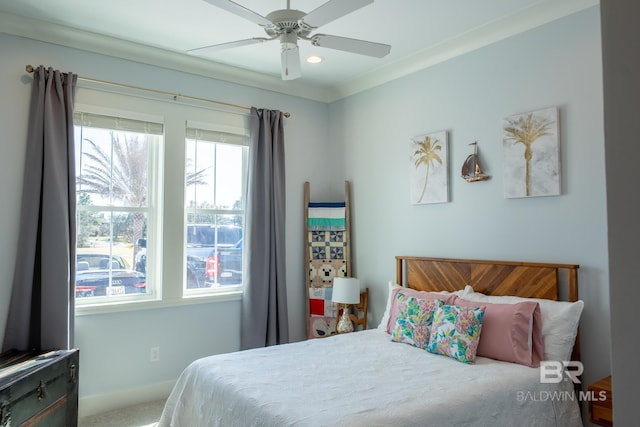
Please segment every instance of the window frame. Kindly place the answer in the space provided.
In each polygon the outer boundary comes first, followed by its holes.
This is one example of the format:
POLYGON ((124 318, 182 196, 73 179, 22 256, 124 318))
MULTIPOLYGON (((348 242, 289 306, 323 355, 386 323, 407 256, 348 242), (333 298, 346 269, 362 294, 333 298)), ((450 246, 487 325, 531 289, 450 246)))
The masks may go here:
MULTIPOLYGON (((249 136, 248 129, 241 129, 233 127, 189 120, 186 124, 185 136, 185 169, 186 161, 187 139, 197 142, 204 142, 212 144, 223 144, 243 147, 242 158, 241 199, 241 209, 201 208, 188 207, 186 183, 186 174, 185 180, 184 223, 184 238, 183 242, 184 252, 184 269, 185 285, 187 281, 187 232, 189 223, 188 218, 190 214, 199 214, 216 216, 221 215, 241 215, 243 236, 244 237, 248 172, 249 144, 249 136), (226 135, 228 140, 214 141, 216 135, 223 139, 226 135)), ((184 298, 198 297, 204 295, 210 295, 223 294, 231 292, 242 292, 244 284, 232 284, 210 288, 190 289, 184 288, 184 298)), ((244 266, 244 252, 241 259, 244 266)))
MULTIPOLYGON (((225 109, 213 108, 195 103, 178 102, 157 97, 144 96, 125 90, 118 92, 112 90, 79 85, 76 94, 75 110, 96 114, 127 117, 133 119, 155 121, 161 118, 164 128, 164 138, 157 161, 150 163, 148 173, 159 181, 157 192, 149 195, 149 204, 156 206, 157 240, 153 248, 156 262, 153 267, 150 262, 146 269, 153 268, 153 274, 157 284, 154 296, 129 300, 108 301, 80 304, 76 302, 75 313, 79 315, 162 308, 183 305, 241 300, 242 289, 237 287, 213 292, 185 293, 185 243, 185 159, 187 124, 195 123, 208 125, 218 131, 227 132, 242 132, 246 137, 249 127, 249 114, 225 109)), ((243 195, 246 195, 246 178, 243 183, 243 195)), ((150 261, 151 253, 146 261, 150 261)))
MULTIPOLYGON (((116 204, 96 204, 89 206, 76 206, 77 213, 82 211, 105 212, 112 214, 118 212, 126 212, 130 213, 141 212, 146 213, 147 227, 147 240, 154 242, 160 242, 159 226, 162 222, 162 211, 159 207, 162 199, 163 178, 159 171, 159 167, 164 149, 164 119, 160 116, 134 112, 125 110, 116 110, 93 105, 77 104, 74 107, 74 133, 77 126, 127 132, 133 132, 129 129, 118 129, 118 120, 127 120, 149 125, 149 127, 161 127, 162 133, 157 131, 148 134, 156 141, 151 141, 148 146, 147 183, 146 206, 142 207, 126 206, 120 206, 116 204), (115 126, 100 125, 91 127, 91 119, 108 121, 113 119, 115 126)), ((151 268, 147 268, 146 279, 146 294, 127 294, 120 296, 76 298, 75 307, 86 307, 106 305, 115 305, 157 300, 161 299, 162 287, 155 284, 160 283, 156 278, 156 270, 152 262, 151 268)), ((153 245, 154 259, 161 255, 161 246, 153 245)), ((130 268, 135 270, 134 259, 130 268)), ((76 145, 80 142, 75 140, 76 145)))

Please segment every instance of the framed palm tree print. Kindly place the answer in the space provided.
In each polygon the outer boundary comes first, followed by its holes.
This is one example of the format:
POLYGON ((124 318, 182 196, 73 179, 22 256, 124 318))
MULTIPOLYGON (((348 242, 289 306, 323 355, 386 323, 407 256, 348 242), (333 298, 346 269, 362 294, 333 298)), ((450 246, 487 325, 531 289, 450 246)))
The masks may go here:
POLYGON ((419 135, 411 138, 410 163, 410 200, 412 204, 418 204, 441 203, 449 201, 448 176, 448 144, 446 130, 432 133, 419 135))
POLYGON ((553 107, 511 116, 503 120, 504 189, 504 198, 513 198, 560 195, 560 184, 561 180, 559 156, 559 124, 558 111, 557 107, 553 107))

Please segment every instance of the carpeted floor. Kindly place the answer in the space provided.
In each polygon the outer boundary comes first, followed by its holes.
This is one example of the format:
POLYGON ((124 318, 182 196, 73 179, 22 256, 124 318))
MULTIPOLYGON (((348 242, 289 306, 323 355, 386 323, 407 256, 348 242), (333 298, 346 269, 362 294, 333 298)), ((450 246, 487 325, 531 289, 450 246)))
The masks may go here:
POLYGON ((158 421, 162 412, 164 406, 165 400, 158 400, 156 401, 116 410, 79 419, 78 427, 154 427, 158 421))

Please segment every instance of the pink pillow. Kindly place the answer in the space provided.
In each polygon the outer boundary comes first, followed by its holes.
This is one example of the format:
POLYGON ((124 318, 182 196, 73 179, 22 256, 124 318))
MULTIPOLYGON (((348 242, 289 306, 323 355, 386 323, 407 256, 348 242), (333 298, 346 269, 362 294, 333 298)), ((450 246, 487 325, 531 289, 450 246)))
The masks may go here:
POLYGON ((400 308, 397 302, 397 297, 398 293, 402 293, 407 297, 414 297, 419 299, 434 300, 444 300, 444 304, 453 304, 457 296, 453 294, 442 294, 434 292, 417 291, 409 288, 400 287, 392 290, 390 296, 392 303, 389 314, 389 319, 386 328, 386 333, 392 333, 394 327, 397 319, 400 308))
POLYGON ((542 324, 539 303, 530 301, 513 304, 502 304, 471 301, 456 297, 455 305, 471 307, 480 306, 486 307, 482 325, 482 329, 476 355, 519 364, 531 367, 538 367, 544 351, 544 347, 541 330, 542 324))

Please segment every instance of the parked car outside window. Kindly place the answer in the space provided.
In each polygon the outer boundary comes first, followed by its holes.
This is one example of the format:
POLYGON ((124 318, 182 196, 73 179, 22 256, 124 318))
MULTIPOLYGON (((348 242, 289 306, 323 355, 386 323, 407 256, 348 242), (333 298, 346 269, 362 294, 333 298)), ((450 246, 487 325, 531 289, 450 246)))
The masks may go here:
POLYGON ((193 272, 199 284, 204 284, 204 287, 213 287, 221 285, 242 284, 242 228, 238 226, 228 225, 192 224, 187 226, 187 242, 186 246, 187 260, 187 270, 193 272))
POLYGON ((76 257, 76 281, 75 292, 77 298, 98 296, 146 293, 146 278, 144 273, 133 270, 122 256, 97 253, 79 253, 76 257))
MULTIPOLYGON (((190 289, 242 283, 242 228, 238 226, 228 225, 200 224, 188 224, 186 238, 186 250, 187 288, 190 289)), ((146 239, 139 239, 136 243, 139 248, 135 258, 135 270, 142 273, 146 272, 147 253, 146 248, 146 239)))

